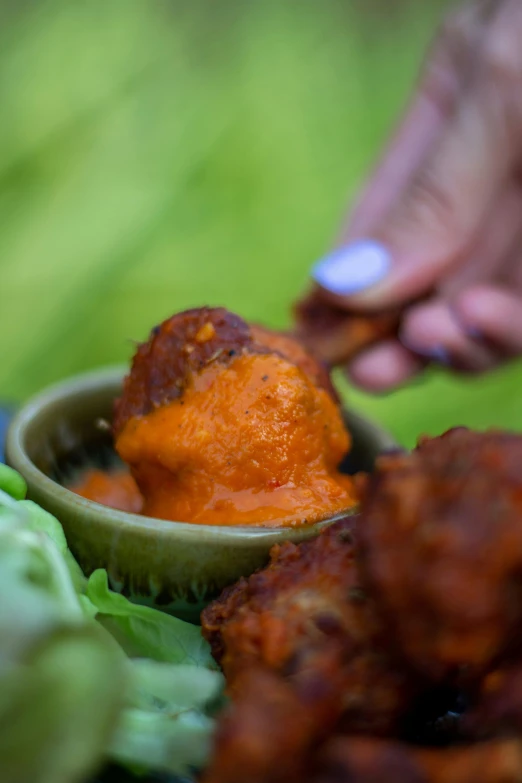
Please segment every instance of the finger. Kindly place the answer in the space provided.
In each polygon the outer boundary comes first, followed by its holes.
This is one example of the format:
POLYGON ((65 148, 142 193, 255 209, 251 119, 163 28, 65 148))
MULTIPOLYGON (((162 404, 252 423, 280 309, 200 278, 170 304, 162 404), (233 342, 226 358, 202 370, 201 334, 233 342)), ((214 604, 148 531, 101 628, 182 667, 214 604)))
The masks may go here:
MULTIPOLYGON (((498 199, 488 219, 480 231, 465 263, 437 287, 437 297, 450 302, 463 290, 475 284, 503 275, 502 279, 518 285, 522 290, 522 265, 519 264, 522 246, 521 218, 522 214, 522 189, 517 181, 512 180, 498 199), (514 248, 517 253, 513 262, 514 248), (503 271, 509 265, 509 271, 503 271)), ((401 314, 400 310, 376 314, 359 314, 336 307, 322 299, 320 289, 315 289, 295 307, 298 336, 324 361, 332 365, 344 364, 369 345, 382 340, 396 333, 401 314)))
POLYGON ((479 231, 470 250, 467 258, 460 267, 437 286, 437 291, 440 297, 451 301, 458 294, 472 285, 506 275, 509 267, 513 267, 513 256, 516 252, 515 270, 518 266, 522 237, 521 223, 522 213, 522 189, 519 182, 512 179, 497 200, 488 217, 479 231))
POLYGON ((406 350, 397 340, 392 339, 382 342, 357 356, 346 369, 346 373, 353 384, 361 388, 374 393, 380 393, 388 391, 402 385, 422 371, 426 362, 421 358, 406 350))
POLYGON ((469 78, 474 59, 484 32, 487 10, 483 4, 473 2, 450 16, 443 25, 427 58, 411 105, 350 216, 349 222, 341 233, 340 244, 369 235, 373 226, 383 219, 397 196, 406 186, 413 172, 420 164, 452 114, 460 94, 469 78))
POLYGON ((476 339, 483 340, 497 347, 504 359, 522 354, 522 293, 485 285, 481 285, 470 289, 462 293, 453 305, 464 330, 467 334, 474 335, 476 339))
POLYGON ((466 372, 483 372, 492 368, 499 362, 500 358, 495 351, 476 340, 462 323, 449 303, 441 300, 434 300, 413 308, 405 315, 400 334, 400 341, 408 349, 424 357, 466 372))
MULTIPOLYGON (((374 232, 374 241, 353 244, 315 272, 316 281, 330 292, 333 301, 375 309, 398 305, 428 290, 446 273, 461 263, 496 199, 518 164, 522 123, 522 47, 518 47, 517 38, 502 17, 502 26, 496 18, 484 50, 485 60, 474 77, 472 86, 442 136, 421 166, 391 212, 374 232)), ((522 29, 522 3, 518 3, 516 16, 512 14, 519 36, 522 29)))

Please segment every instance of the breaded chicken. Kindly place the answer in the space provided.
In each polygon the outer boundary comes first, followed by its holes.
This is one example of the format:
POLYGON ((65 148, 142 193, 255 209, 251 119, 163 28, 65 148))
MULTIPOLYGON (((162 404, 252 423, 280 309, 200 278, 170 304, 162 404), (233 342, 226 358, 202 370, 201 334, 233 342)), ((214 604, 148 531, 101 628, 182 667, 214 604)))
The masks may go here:
POLYGON ((412 454, 381 457, 363 493, 358 537, 362 576, 378 607, 387 639, 411 665, 434 681, 474 682, 504 658, 522 629, 522 436, 498 431, 479 433, 458 427, 435 439, 422 439, 412 454))
POLYGON ((356 496, 352 479, 338 469, 350 446, 350 438, 327 371, 296 339, 260 327, 247 325, 241 318, 223 309, 202 308, 177 314, 153 330, 148 342, 138 348, 114 413, 115 448, 123 461, 128 464, 143 499, 142 513, 147 516, 196 524, 280 526, 306 524, 325 519, 354 507, 356 496))
POLYGON ((397 332, 400 321, 400 312, 396 310, 377 314, 366 314, 350 313, 323 300, 316 292, 312 292, 297 304, 294 310, 296 325, 296 334, 310 350, 323 361, 332 366, 345 364, 361 351, 379 341, 394 336, 397 332))
POLYGON ((442 748, 421 748, 397 742, 370 738, 338 737, 328 742, 315 759, 315 770, 304 779, 302 783, 522 783, 522 744, 519 738, 498 739, 490 742, 460 745, 442 748))
POLYGON ((229 590, 202 613, 202 629, 226 675, 232 705, 219 722, 213 759, 205 776, 205 783, 232 783, 299 780, 315 747, 341 722, 345 730, 386 736, 393 732, 399 719, 408 708, 418 688, 417 680, 392 663, 388 655, 368 642, 375 632, 373 606, 361 588, 354 559, 352 519, 348 518, 330 526, 316 540, 299 545, 287 544, 273 548, 269 566, 229 590))
POLYGON ((176 314, 153 329, 147 342, 140 345, 134 357, 129 375, 125 378, 123 392, 115 404, 113 426, 116 436, 122 430, 125 423, 134 416, 143 416, 155 409, 181 398, 194 376, 213 363, 227 366, 237 357, 246 353, 255 354, 276 353, 300 367, 315 385, 325 389, 335 398, 335 394, 328 372, 322 364, 295 339, 258 326, 251 326, 241 318, 223 308, 200 307, 176 314))

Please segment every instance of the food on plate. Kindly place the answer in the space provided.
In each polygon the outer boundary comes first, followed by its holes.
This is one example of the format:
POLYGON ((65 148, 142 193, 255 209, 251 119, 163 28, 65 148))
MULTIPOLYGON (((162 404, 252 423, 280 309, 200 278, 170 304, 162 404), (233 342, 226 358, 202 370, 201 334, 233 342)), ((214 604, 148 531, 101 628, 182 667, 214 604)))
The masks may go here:
POLYGON ((62 527, 54 517, 32 502, 24 499, 26 488, 23 479, 14 471, 0 463, 0 710, 0 762, 2 783, 78 783, 86 780, 108 759, 142 772, 149 770, 186 774, 205 765, 214 724, 213 714, 221 696, 223 679, 198 628, 152 608, 136 605, 109 589, 106 571, 98 569, 87 580, 68 548, 62 527))
POLYGON ((274 354, 300 368, 315 385, 326 390, 334 397, 334 393, 328 373, 319 361, 315 360, 297 341, 288 336, 257 326, 251 326, 241 318, 223 308, 200 307, 176 314, 152 329, 148 341, 140 345, 133 359, 130 374, 125 378, 122 396, 116 401, 114 413, 114 429, 117 437, 130 419, 145 415, 175 400, 181 400, 188 392, 201 372, 211 367, 227 368, 234 365, 243 356, 259 355, 270 356, 274 354))
POLYGON ((477 433, 457 427, 439 438, 422 439, 414 453, 380 458, 364 492, 359 530, 361 568, 370 593, 378 597, 386 637, 417 670, 437 679, 473 677, 488 670, 498 657, 507 655, 513 639, 522 626, 522 457, 522 437, 504 432, 477 433))
POLYGON ((522 481, 520 474, 522 436, 500 431, 477 433, 459 427, 435 439, 422 438, 412 454, 392 454, 379 457, 373 475, 362 479, 360 514, 331 525, 313 542, 275 547, 268 567, 230 587, 202 613, 203 632, 224 672, 231 703, 219 717, 211 760, 204 774, 204 783, 371 783, 519 783, 522 779, 522 481))
POLYGON ((230 586, 202 612, 202 629, 130 601, 110 590, 106 572, 98 569, 87 580, 69 551, 59 522, 24 498, 26 486, 16 473, 0 466, 0 683, 2 687, 0 757, 12 765, 6 780, 70 783, 105 757, 132 767, 196 775, 200 783, 518 783, 522 780, 522 531, 520 463, 522 436, 499 431, 477 433, 459 427, 437 438, 422 438, 412 454, 396 453, 380 456, 372 474, 356 480, 361 499, 358 513, 329 524, 313 541, 275 545, 268 566, 230 586), (13 753, 12 747, 25 747, 22 737, 31 736, 31 753, 13 753), (66 732, 62 743, 50 741, 59 732, 66 732), (83 753, 72 753, 79 742, 83 753))
MULTIPOLYGON (((465 719, 464 728, 471 735, 487 738, 491 736, 492 726, 506 734, 514 734, 520 737, 522 733, 522 661, 518 653, 513 660, 486 674, 472 695, 471 704, 465 719)), ((517 633, 514 638, 519 641, 517 633)))
POLYGON ((135 481, 130 473, 124 470, 116 470, 109 472, 93 468, 86 471, 78 482, 71 484, 69 488, 77 494, 88 499, 96 499, 97 502, 115 509, 133 513, 140 513, 143 507, 143 498, 135 481))
POLYGON ((316 760, 314 774, 308 779, 313 783, 518 783, 522 778, 522 742, 517 738, 507 738, 469 745, 465 744, 444 748, 421 748, 397 742, 370 738, 338 737, 326 744, 316 760))
POLYGON ((400 324, 400 311, 372 314, 348 313, 344 310, 324 301, 316 291, 312 292, 297 304, 295 308, 296 334, 311 351, 329 365, 339 365, 348 362, 359 352, 377 342, 395 335, 400 324))
POLYGON ((362 590, 354 557, 353 522, 349 517, 332 525, 315 540, 297 546, 290 543, 274 547, 268 567, 229 589, 202 613, 203 632, 224 672, 233 704, 221 718, 216 738, 213 762, 205 777, 205 783, 222 783, 300 780, 305 774, 310 753, 319 741, 326 738, 340 722, 346 731, 390 735, 419 692, 420 682, 416 677, 405 674, 384 648, 373 645, 376 621, 373 603, 362 590))
MULTIPOLYGON (((351 508, 357 502, 353 480, 338 469, 351 444, 327 370, 295 338, 249 324, 223 308, 200 308, 175 315, 153 329, 148 341, 137 349, 120 398, 115 403, 113 424, 116 450, 130 469, 142 498, 142 513, 151 517, 205 524, 244 524, 274 526, 315 522, 351 508)), ((107 488, 98 476, 92 477, 74 490, 100 503, 107 499, 107 488)), ((119 508, 129 500, 118 498, 119 508)))

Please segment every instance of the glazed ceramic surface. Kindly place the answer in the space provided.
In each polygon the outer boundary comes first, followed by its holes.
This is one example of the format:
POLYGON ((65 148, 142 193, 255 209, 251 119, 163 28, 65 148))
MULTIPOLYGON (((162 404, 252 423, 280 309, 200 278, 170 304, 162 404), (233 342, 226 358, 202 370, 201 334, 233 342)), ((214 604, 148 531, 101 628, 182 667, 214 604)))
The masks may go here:
MULTIPOLYGON (((87 575, 100 566, 108 570, 111 586, 141 603, 154 605, 196 622, 202 607, 225 587, 263 565, 273 544, 288 540, 298 542, 314 536, 327 521, 296 527, 268 528, 209 526, 159 520, 115 510, 77 496, 61 484, 92 463, 107 466, 116 461, 106 424, 111 419, 113 399, 119 394, 125 368, 111 368, 76 377, 44 391, 32 400, 15 416, 8 431, 6 453, 8 463, 22 474, 27 482, 30 497, 57 517, 63 525, 71 549, 87 575)), ((355 442, 345 465, 347 472, 370 469, 377 454, 395 446, 392 438, 375 425, 348 411, 346 421, 355 442)))

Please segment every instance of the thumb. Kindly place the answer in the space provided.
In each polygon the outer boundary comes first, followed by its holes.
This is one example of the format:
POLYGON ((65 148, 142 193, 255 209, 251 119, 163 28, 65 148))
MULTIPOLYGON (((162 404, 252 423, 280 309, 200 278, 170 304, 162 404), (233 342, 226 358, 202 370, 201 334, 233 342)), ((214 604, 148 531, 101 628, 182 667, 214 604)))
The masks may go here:
MULTIPOLYGON (((373 229, 370 237, 341 248, 316 265, 312 275, 327 297, 339 305, 374 310, 401 305, 427 292, 448 272, 456 268, 469 253, 475 237, 517 165, 522 126, 520 100, 514 88, 522 86, 522 67, 519 80, 513 78, 514 66, 485 63, 441 136, 425 157, 392 207, 373 229)), ((489 50, 505 52, 507 48, 490 46, 489 50)))

